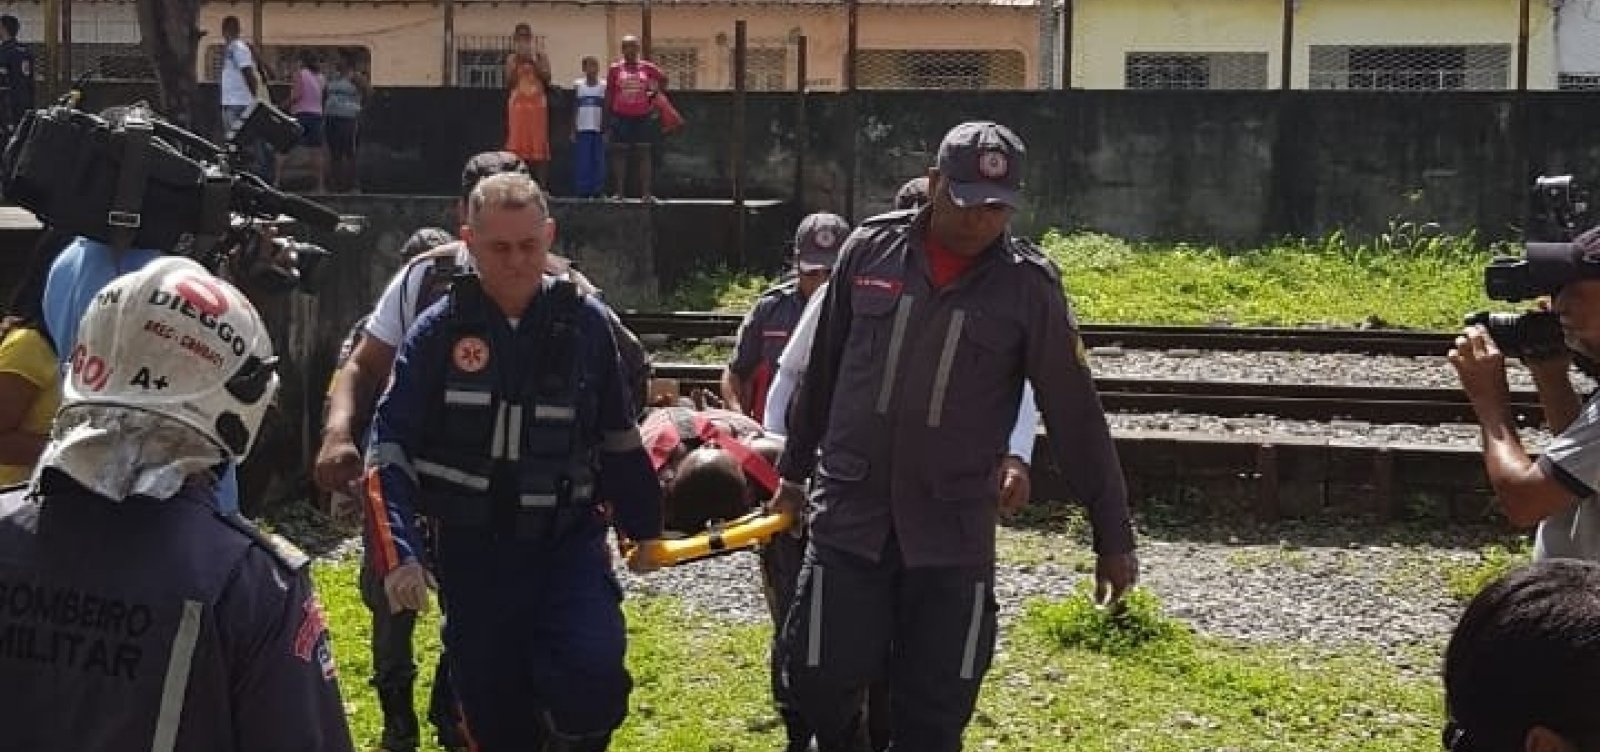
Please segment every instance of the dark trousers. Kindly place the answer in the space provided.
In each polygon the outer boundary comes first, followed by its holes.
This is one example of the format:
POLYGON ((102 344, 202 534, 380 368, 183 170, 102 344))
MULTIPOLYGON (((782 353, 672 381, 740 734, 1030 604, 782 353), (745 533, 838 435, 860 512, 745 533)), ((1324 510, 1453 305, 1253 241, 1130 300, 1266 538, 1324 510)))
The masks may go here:
POLYGON ((575 196, 586 198, 598 197, 603 194, 606 178, 606 148, 603 133, 599 131, 581 131, 576 134, 574 153, 575 196))
MULTIPOLYGON (((373 674, 369 682, 378 696, 383 722, 380 745, 391 752, 412 752, 420 745, 420 731, 413 700, 413 687, 418 672, 413 656, 413 639, 417 614, 413 611, 391 612, 381 581, 372 569, 370 558, 364 555, 358 581, 360 594, 372 617, 371 643, 373 674)), ((434 683, 428 710, 429 719, 437 729, 439 742, 446 747, 465 747, 457 726, 459 721, 449 684, 446 656, 441 655, 435 667, 434 683)))
POLYGON ((891 750, 926 752, 958 752, 995 645, 997 607, 993 595, 994 566, 906 568, 892 538, 877 563, 811 542, 806 550, 797 591, 785 625, 785 667, 791 693, 815 731, 821 752, 864 752, 871 748, 863 706, 870 684, 887 674, 891 689, 891 750))
POLYGON ((632 681, 624 666, 626 640, 620 589, 603 539, 587 537, 553 550, 508 537, 463 533, 445 528, 436 541, 440 594, 449 604, 443 639, 449 654, 451 679, 469 732, 479 752, 561 749, 565 752, 598 752, 607 748, 611 734, 625 719, 632 681))

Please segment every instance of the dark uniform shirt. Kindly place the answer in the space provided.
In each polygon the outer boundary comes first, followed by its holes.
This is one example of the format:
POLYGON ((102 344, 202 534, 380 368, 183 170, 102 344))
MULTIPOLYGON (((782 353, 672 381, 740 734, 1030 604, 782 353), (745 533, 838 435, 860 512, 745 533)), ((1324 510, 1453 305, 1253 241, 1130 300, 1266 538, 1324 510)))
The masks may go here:
POLYGON ((763 420, 766 397, 777 371, 779 359, 805 309, 807 300, 800 292, 797 280, 790 280, 765 292, 744 320, 738 334, 736 347, 728 367, 731 372, 750 382, 749 395, 740 395, 745 401, 744 407, 757 422, 763 420))
POLYGON ((0 112, 6 125, 14 125, 20 121, 23 114, 34 107, 34 65, 33 54, 30 48, 13 40, 0 43, 0 87, 4 88, 4 110, 0 112))
POLYGON ((1098 553, 1121 554, 1134 549, 1125 486, 1117 455, 1055 267, 1029 242, 1005 234, 960 279, 935 292, 922 239, 927 217, 907 211, 884 215, 864 222, 847 241, 823 305, 810 365, 790 421, 791 432, 779 469, 785 479, 801 483, 816 470, 809 529, 817 542, 876 561, 892 531, 908 566, 960 566, 994 562, 999 459, 1003 458, 1025 376, 1034 385, 1053 448, 1071 450, 1058 458, 1076 498, 1088 506, 1098 553))
MULTIPOLYGON (((384 574, 404 563, 424 560, 421 533, 416 526, 418 486, 412 465, 425 441, 433 406, 442 398, 456 340, 447 296, 428 309, 413 326, 397 354, 390 386, 378 404, 373 421, 369 465, 377 466, 381 494, 369 494, 379 574, 384 574), (395 447, 404 456, 395 456, 388 447, 395 447)), ((633 541, 659 538, 662 527, 661 491, 642 443, 619 364, 618 349, 610 327, 609 311, 598 300, 585 296, 576 324, 586 386, 597 393, 598 414, 584 423, 595 433, 580 438, 598 450, 597 496, 613 504, 615 525, 633 541)), ((494 312, 488 338, 489 357, 505 359, 508 374, 527 370, 541 343, 531 341, 531 322, 526 314, 514 329, 500 313, 494 312)), ((544 289, 548 291, 553 280, 547 276, 544 289)))
POLYGON ((48 493, 41 501, 19 488, 0 495, 0 707, 1 748, 35 752, 272 751, 341 752, 352 750, 324 615, 300 553, 266 540, 242 519, 217 514, 208 492, 189 487, 165 502, 136 497, 112 503, 47 470, 48 493))

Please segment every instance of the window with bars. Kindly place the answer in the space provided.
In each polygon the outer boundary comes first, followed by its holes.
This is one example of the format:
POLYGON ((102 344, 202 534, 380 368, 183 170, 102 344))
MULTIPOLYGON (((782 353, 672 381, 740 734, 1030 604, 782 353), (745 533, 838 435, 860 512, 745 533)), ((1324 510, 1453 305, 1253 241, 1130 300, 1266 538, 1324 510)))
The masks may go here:
POLYGON ((1349 46, 1313 45, 1311 49, 1310 88, 1379 91, 1438 91, 1503 89, 1507 87, 1511 53, 1511 45, 1374 46, 1349 46))
POLYGON ((746 49, 746 88, 750 91, 786 91, 788 56, 788 49, 779 47, 764 47, 746 49))
MULTIPOLYGON (((73 43, 72 48, 72 78, 90 72, 96 81, 130 81, 147 82, 156 80, 153 64, 139 43, 73 43)), ((42 44, 37 44, 33 50, 36 57, 43 57, 45 51, 42 44)))
POLYGON ((666 46, 652 45, 650 60, 666 75, 668 90, 693 90, 698 88, 698 75, 699 69, 698 48, 691 46, 666 46))
POLYGON ((1125 89, 1161 90, 1189 89, 1194 90, 1257 90, 1266 88, 1268 53, 1171 53, 1129 52, 1125 58, 1125 89))
POLYGON ((857 85, 862 88, 889 89, 1024 89, 1025 67, 1022 52, 1012 50, 860 50, 857 59, 857 85))
MULTIPOLYGON (((454 86, 471 88, 503 88, 505 84, 505 68, 506 58, 514 49, 513 37, 509 35, 465 35, 456 37, 456 65, 454 86)), ((536 34, 532 42, 536 50, 545 49, 547 37, 541 34, 536 34)))

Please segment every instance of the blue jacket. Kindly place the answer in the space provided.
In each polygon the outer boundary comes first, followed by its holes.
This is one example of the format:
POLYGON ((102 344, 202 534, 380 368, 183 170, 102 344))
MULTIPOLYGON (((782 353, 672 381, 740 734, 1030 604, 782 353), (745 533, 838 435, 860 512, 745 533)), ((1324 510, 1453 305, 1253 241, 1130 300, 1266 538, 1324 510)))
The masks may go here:
POLYGON ((46 470, 38 499, 20 487, 0 493, 0 676, 5 676, 0 718, 6 736, 0 748, 46 752, 130 752, 157 749, 173 752, 239 752, 258 751, 348 752, 352 749, 324 612, 313 590, 305 555, 261 535, 247 521, 215 511, 211 489, 191 484, 167 501, 136 497, 114 502, 88 492, 63 476, 46 470))
MULTIPOLYGON (((423 559, 422 539, 415 525, 419 493, 414 463, 430 431, 438 429, 429 423, 443 405, 446 378, 456 349, 458 332, 450 311, 454 292, 423 312, 398 351, 391 382, 374 413, 368 456, 367 517, 378 570, 381 575, 402 564, 423 559)), ((613 504, 614 524, 631 540, 646 540, 660 537, 662 512, 660 487, 642 443, 618 363, 618 353, 605 308, 596 299, 585 297, 576 320, 580 383, 597 393, 583 403, 596 406, 597 415, 584 416, 576 422, 586 434, 579 439, 597 451, 595 496, 613 504)), ((486 342, 489 357, 497 360, 499 367, 514 369, 509 380, 515 383, 542 352, 533 327, 536 309, 556 280, 546 277, 545 290, 535 297, 515 329, 493 306, 488 304, 486 342)), ((603 519, 596 507, 596 521, 603 519)))

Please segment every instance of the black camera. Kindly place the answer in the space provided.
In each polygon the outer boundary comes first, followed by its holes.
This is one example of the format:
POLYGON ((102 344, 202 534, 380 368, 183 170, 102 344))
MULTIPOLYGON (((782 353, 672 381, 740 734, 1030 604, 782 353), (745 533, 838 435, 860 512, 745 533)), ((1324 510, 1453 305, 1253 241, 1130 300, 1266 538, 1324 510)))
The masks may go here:
POLYGON ((1534 360, 1548 358, 1564 353, 1567 348, 1558 315, 1551 311, 1532 311, 1520 314, 1480 312, 1466 316, 1463 323, 1467 326, 1483 326, 1504 356, 1534 360))
MULTIPOLYGON (((1532 190, 1533 206, 1523 256, 1497 256, 1484 268, 1484 287, 1488 298, 1499 301, 1518 302, 1556 294, 1563 286, 1582 278, 1600 278, 1600 257, 1591 260, 1589 252, 1573 241, 1587 225, 1589 214, 1589 193, 1569 175, 1537 177, 1532 190)), ((1558 355, 1568 350, 1557 314, 1550 311, 1533 311, 1520 314, 1477 312, 1465 317, 1466 326, 1482 325, 1506 356, 1535 359, 1558 355)))
POLYGON ((342 217, 326 206, 278 190, 256 175, 238 168, 243 146, 260 141, 279 149, 292 148, 301 131, 293 119, 264 102, 254 105, 223 147, 187 130, 159 119, 143 102, 125 108, 109 119, 62 105, 27 113, 0 157, 0 182, 8 199, 31 211, 53 229, 120 247, 150 248, 192 256, 216 273, 224 263, 232 263, 234 271, 291 277, 294 285, 309 292, 312 278, 326 251, 285 238, 272 239, 278 253, 264 253, 261 225, 286 216, 319 230, 338 231, 342 217), (287 244, 293 244, 295 272, 255 262, 280 258, 287 244))

